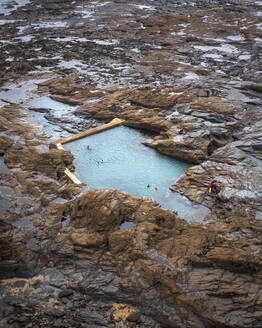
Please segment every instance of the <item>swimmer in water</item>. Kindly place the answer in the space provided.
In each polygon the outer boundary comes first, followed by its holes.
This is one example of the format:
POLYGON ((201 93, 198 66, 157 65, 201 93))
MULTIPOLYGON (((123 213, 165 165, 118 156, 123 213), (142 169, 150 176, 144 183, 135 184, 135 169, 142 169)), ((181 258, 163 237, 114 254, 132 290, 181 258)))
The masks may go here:
POLYGON ((150 188, 150 184, 149 185, 148 183, 147 188, 150 188))

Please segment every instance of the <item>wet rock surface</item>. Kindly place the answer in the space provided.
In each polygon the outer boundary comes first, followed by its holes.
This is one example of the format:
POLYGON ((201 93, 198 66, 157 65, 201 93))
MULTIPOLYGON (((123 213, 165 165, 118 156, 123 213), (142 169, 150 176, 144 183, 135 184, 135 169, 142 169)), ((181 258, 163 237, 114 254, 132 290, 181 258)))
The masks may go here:
POLYGON ((169 1, 162 3, 155 1, 130 2, 120 1, 68 1, 18 0, 0 5, 0 164, 0 327, 200 327, 261 327, 262 202, 262 156, 261 89, 262 3, 258 1, 169 1), (212 211, 205 222, 191 223, 179 218, 176 212, 163 209, 154 201, 109 189, 89 190, 86 185, 74 186, 63 174, 65 168, 74 169, 70 152, 48 147, 52 141, 107 122, 116 117, 124 119, 126 125, 150 131, 152 138, 145 143, 163 153, 195 164, 169 188, 208 208, 212 211), (209 193, 210 180, 216 180, 216 193, 209 193), (127 229, 120 228, 125 221, 131 223, 127 229))

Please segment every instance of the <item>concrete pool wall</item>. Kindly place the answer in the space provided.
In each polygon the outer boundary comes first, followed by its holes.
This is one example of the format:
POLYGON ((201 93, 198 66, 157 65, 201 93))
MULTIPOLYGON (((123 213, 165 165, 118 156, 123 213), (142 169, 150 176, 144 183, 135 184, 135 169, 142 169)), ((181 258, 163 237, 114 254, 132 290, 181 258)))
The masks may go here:
MULTIPOLYGON (((58 149, 64 150, 64 149, 62 145, 69 142, 86 137, 87 136, 95 134, 121 125, 125 122, 123 120, 116 118, 110 122, 101 126, 90 129, 87 130, 79 133, 56 141, 51 143, 50 145, 51 149, 52 147, 56 147, 58 149)), ((78 184, 78 185, 82 183, 69 169, 65 169, 64 173, 73 183, 78 184)))

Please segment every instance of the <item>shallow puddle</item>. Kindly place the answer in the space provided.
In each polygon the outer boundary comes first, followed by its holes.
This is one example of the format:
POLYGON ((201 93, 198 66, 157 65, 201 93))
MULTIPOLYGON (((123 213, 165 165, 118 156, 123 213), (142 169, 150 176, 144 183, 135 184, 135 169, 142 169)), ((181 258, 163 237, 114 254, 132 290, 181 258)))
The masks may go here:
POLYGON ((122 191, 127 192, 132 195, 145 196, 153 199, 160 203, 164 208, 175 210, 183 217, 190 220, 201 220, 208 214, 208 210, 204 207, 200 206, 195 206, 188 200, 177 193, 172 192, 169 188, 190 166, 190 164, 163 155, 141 143, 146 137, 138 130, 122 126, 80 139, 63 145, 65 149, 70 150, 75 157, 74 164, 76 168, 76 175, 91 188, 115 188, 122 191))
POLYGON ((131 229, 135 227, 135 224, 133 222, 129 221, 126 221, 122 223, 119 228, 121 229, 119 230, 130 229, 131 229))
POLYGON ((34 109, 34 111, 28 110, 29 119, 32 123, 36 124, 41 127, 43 133, 47 134, 50 138, 50 140, 54 140, 65 137, 69 136, 73 132, 69 133, 73 124, 81 123, 82 121, 80 118, 74 115, 74 111, 77 106, 73 106, 54 100, 47 96, 42 97, 36 98, 28 102, 27 106, 34 109), (46 115, 48 115, 48 120, 46 116, 46 115), (35 110, 38 109, 39 111, 35 110))
POLYGON ((15 85, 8 88, 4 90, 0 90, 0 99, 6 99, 12 102, 19 103, 17 102, 25 101, 30 96, 30 92, 31 92, 37 88, 36 82, 39 82, 35 80, 32 80, 19 85, 15 85))
POLYGON ((0 156, 0 174, 7 174, 9 173, 9 169, 8 168, 4 162, 4 157, 2 156, 0 156))
POLYGON ((12 189, 8 187, 4 186, 0 186, 0 217, 5 214, 6 211, 10 209, 11 205, 11 204, 8 198, 12 196, 12 189))
POLYGON ((0 216, 4 215, 5 212, 10 209, 11 203, 8 201, 10 200, 5 199, 1 199, 1 195, 0 198, 0 216))
POLYGON ((227 44, 222 44, 218 46, 217 46, 197 45, 193 46, 194 48, 205 52, 207 51, 211 51, 216 50, 220 52, 231 53, 229 54, 238 52, 238 50, 235 46, 227 44))
POLYGON ((9 14, 13 11, 20 7, 24 6, 30 2, 30 0, 17 0, 13 2, 8 1, 6 0, 2 0, 4 1, 0 1, 0 14, 8 15, 9 14))
POLYGON ((28 106, 35 108, 39 108, 52 109, 57 111, 58 112, 66 113, 66 112, 70 111, 70 112, 74 110, 77 106, 73 106, 65 104, 66 103, 59 102, 47 96, 42 96, 44 97, 37 98, 33 100, 28 103, 28 106))

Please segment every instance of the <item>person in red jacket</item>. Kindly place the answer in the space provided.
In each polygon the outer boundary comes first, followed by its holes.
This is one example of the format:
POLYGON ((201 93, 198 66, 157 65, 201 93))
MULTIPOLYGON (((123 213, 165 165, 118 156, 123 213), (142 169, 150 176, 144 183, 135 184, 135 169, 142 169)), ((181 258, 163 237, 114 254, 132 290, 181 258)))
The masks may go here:
POLYGON ((217 189, 217 187, 215 181, 216 180, 212 180, 210 183, 209 189, 209 193, 212 193, 210 192, 216 193, 217 189))

